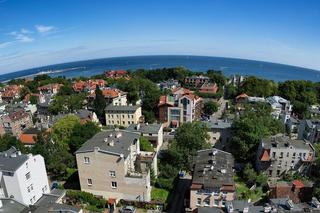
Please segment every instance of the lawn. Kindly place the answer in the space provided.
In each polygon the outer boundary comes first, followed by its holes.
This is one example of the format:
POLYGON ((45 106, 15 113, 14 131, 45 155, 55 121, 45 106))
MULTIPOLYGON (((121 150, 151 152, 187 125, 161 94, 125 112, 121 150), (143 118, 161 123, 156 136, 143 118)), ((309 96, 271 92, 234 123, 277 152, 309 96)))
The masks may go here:
POLYGON ((247 187, 245 183, 240 180, 240 178, 235 178, 236 184, 236 192, 239 199, 251 199, 252 202, 255 202, 262 198, 265 194, 263 192, 261 187, 257 187, 256 189, 251 190, 247 187))
POLYGON ((154 187, 153 186, 151 193, 151 199, 154 200, 159 201, 164 203, 164 201, 165 203, 169 194, 169 192, 167 190, 154 187))

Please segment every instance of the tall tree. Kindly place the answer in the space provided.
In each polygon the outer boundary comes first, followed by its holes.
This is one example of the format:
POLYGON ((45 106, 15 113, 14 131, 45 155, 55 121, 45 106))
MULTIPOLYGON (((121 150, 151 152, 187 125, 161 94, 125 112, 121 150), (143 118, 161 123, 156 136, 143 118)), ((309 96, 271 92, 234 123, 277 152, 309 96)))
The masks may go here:
POLYGON ((182 164, 183 164, 185 168, 189 168, 191 164, 193 156, 195 156, 197 151, 203 149, 210 148, 210 144, 206 141, 209 139, 208 130, 206 126, 200 122, 187 122, 189 123, 185 123, 176 130, 175 139, 175 140, 172 144, 172 149, 175 149, 181 156, 180 160, 181 159, 183 160, 182 164))
POLYGON ((96 88, 95 92, 96 96, 93 103, 93 107, 94 111, 99 119, 101 123, 105 123, 105 112, 106 102, 102 92, 99 87, 100 86, 96 86, 96 88))

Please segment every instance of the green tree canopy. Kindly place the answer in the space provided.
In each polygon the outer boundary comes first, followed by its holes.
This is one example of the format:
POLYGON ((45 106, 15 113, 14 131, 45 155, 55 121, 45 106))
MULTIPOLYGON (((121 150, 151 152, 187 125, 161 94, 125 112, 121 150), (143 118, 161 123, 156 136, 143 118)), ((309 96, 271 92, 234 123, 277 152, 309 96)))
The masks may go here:
POLYGON ((59 144, 62 147, 67 150, 69 149, 69 145, 75 126, 79 124, 80 123, 80 119, 77 116, 73 115, 68 115, 62 118, 54 124, 52 134, 52 138, 54 142, 59 144))
POLYGON ((153 152, 154 150, 153 146, 149 141, 148 139, 143 136, 141 136, 139 140, 140 142, 140 150, 143 151, 153 152))
POLYGON ((233 122, 232 127, 233 135, 231 139, 231 149, 232 153, 237 160, 248 161, 254 158, 259 143, 261 138, 279 133, 284 133, 284 128, 281 122, 272 118, 271 114, 271 109, 269 105, 261 103, 262 104, 249 105, 246 107, 246 111, 237 119, 233 122))
POLYGON ((207 132, 208 132, 208 130, 206 126, 200 122, 188 122, 181 125, 176 131, 175 137, 175 141, 172 144, 172 149, 176 150, 176 151, 182 157, 179 159, 183 160, 182 164, 187 168, 190 167, 192 161, 192 157, 195 156, 197 151, 203 149, 210 148, 210 146, 208 142, 209 136, 207 132))
POLYGON ((208 115, 212 115, 213 113, 217 112, 219 107, 218 103, 213 101, 208 101, 210 102, 206 102, 204 105, 204 108, 203 109, 204 113, 208 115))
MULTIPOLYGON (((93 107, 94 111, 99 119, 101 120, 99 121, 104 121, 105 113, 106 102, 102 92, 98 86, 97 85, 95 92, 96 96, 93 102, 93 107)), ((105 122, 100 122, 103 123, 105 122)))

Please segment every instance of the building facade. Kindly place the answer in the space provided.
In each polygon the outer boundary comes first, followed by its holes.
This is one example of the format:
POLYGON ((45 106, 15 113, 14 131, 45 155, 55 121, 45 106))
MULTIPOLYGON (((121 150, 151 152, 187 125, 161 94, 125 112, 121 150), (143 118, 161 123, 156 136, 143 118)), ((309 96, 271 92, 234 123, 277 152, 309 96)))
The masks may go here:
POLYGON ((132 124, 139 124, 142 119, 142 114, 141 107, 139 106, 119 106, 109 105, 105 108, 106 124, 106 125, 113 126, 113 125, 117 125, 127 127, 132 124))
POLYGON ((172 96, 168 95, 169 96, 160 96, 158 107, 159 111, 159 119, 165 126, 169 126, 174 128, 179 127, 182 123, 187 122, 191 122, 195 120, 199 120, 201 116, 203 104, 203 99, 193 94, 190 90, 182 88, 178 88, 173 91, 172 96))
POLYGON ((278 178, 287 173, 288 172, 297 172, 303 174, 307 173, 311 164, 314 160, 315 156, 315 150, 311 143, 307 141, 303 140, 293 140, 286 136, 280 134, 267 138, 263 138, 260 143, 257 153, 256 167, 258 171, 264 172, 269 178, 278 178))
POLYGON ((49 193, 50 191, 44 160, 41 155, 23 154, 19 151, 13 147, 8 150, 0 153, 0 173, 1 177, 0 188, 0 197, 13 198, 18 201, 27 205, 31 205, 37 202, 41 197, 44 193, 49 193))
POLYGON ((320 142, 320 120, 316 119, 307 119, 301 121, 298 127, 298 139, 305 139, 311 142, 312 143, 316 143, 320 142))
POLYGON ((109 131, 104 131, 97 134, 86 142, 76 153, 76 157, 80 180, 81 190, 109 199, 114 199, 118 201, 121 199, 143 201, 150 201, 151 186, 150 185, 150 168, 141 168, 140 165, 137 165, 138 155, 140 155, 140 147, 139 140, 140 134, 123 130, 111 130, 109 131))
POLYGON ((11 134, 16 137, 19 138, 23 131, 25 130, 33 127, 33 123, 32 118, 30 114, 22 110, 18 110, 18 111, 13 112, 0 117, 0 125, 2 125, 5 132, 5 133, 10 134, 11 134))
POLYGON ((195 76, 189 76, 185 78, 185 82, 184 82, 187 87, 196 88, 200 88, 203 84, 208 83, 209 83, 210 79, 209 77, 201 75, 197 76, 193 75, 195 76))

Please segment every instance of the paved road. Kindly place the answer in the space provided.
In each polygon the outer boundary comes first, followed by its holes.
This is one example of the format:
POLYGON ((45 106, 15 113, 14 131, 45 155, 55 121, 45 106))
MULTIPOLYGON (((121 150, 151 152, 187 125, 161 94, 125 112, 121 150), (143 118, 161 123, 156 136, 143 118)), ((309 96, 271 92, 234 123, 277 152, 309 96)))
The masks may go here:
POLYGON ((191 179, 179 179, 177 184, 174 189, 171 195, 169 200, 167 213, 184 213, 185 211, 184 201, 185 199, 185 195, 187 191, 190 187, 191 181, 191 179))
POLYGON ((221 118, 224 111, 225 111, 226 107, 227 99, 226 101, 223 97, 221 98, 220 98, 218 102, 220 106, 219 107, 218 111, 211 116, 210 119, 213 120, 211 121, 216 120, 221 118))

